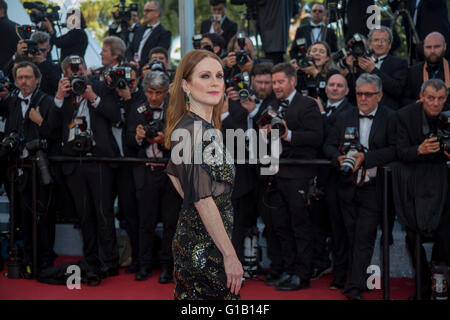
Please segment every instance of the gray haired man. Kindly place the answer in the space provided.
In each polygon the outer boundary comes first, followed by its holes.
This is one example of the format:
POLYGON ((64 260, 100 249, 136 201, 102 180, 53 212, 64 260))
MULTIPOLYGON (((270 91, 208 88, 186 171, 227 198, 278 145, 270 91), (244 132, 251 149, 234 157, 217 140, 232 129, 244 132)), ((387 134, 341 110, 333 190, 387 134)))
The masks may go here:
POLYGON ((342 293, 350 299, 362 299, 362 293, 366 288, 373 289, 372 285, 366 283, 367 275, 366 271, 371 261, 379 221, 381 214, 381 189, 382 185, 378 167, 387 164, 395 159, 395 120, 393 112, 387 108, 379 104, 382 97, 382 82, 378 76, 365 73, 356 80, 356 90, 357 108, 351 109, 339 115, 335 126, 331 131, 324 146, 324 154, 338 166, 340 177, 339 199, 341 206, 345 225, 349 239, 349 277, 346 282, 342 293), (348 148, 343 147, 345 142, 348 148))

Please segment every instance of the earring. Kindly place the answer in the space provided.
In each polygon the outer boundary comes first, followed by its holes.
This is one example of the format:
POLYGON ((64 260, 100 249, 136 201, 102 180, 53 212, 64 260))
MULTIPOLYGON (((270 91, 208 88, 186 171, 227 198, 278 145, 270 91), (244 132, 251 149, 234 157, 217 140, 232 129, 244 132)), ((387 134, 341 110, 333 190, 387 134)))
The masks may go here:
POLYGON ((190 92, 187 92, 186 100, 186 104, 187 102, 189 105, 190 101, 190 92))

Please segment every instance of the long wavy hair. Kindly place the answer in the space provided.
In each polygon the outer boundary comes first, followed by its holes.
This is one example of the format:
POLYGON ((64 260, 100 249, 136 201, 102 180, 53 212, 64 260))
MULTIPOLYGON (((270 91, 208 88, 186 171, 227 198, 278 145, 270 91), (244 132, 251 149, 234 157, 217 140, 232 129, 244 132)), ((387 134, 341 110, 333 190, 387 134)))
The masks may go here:
MULTIPOLYGON (((167 114, 164 145, 169 150, 171 146, 171 135, 179 122, 188 111, 188 107, 186 101, 187 96, 182 87, 182 80, 191 81, 193 70, 204 58, 212 58, 218 61, 223 66, 221 59, 218 56, 211 52, 206 50, 192 50, 185 55, 180 62, 177 68, 174 80, 170 92, 170 96, 169 105, 167 110, 167 114)), ((213 113, 213 119, 215 128, 220 130, 221 126, 221 116, 224 99, 223 96, 218 104, 214 106, 213 113)))

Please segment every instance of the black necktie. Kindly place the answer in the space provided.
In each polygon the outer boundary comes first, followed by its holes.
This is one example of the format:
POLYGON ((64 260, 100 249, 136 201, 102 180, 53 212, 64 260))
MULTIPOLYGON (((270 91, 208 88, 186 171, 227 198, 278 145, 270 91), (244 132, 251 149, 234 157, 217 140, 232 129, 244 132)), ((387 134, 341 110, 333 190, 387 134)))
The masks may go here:
POLYGON ((359 118, 361 119, 362 118, 366 118, 370 120, 373 120, 374 119, 374 115, 369 115, 359 114, 359 118))
POLYGON ((27 106, 29 103, 29 99, 27 99, 17 98, 22 102, 24 102, 27 106))
POLYGON ((311 27, 312 29, 317 28, 321 29, 319 28, 321 28, 321 25, 315 25, 317 26, 311 25, 311 27))

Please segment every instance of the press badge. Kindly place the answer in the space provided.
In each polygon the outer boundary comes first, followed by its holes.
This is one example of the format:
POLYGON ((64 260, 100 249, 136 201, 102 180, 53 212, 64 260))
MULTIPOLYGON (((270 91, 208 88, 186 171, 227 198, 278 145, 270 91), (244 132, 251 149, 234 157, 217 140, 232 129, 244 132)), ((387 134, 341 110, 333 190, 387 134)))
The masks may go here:
POLYGON ((145 105, 141 105, 143 106, 140 106, 137 110, 139 114, 141 114, 147 111, 147 107, 145 105))

